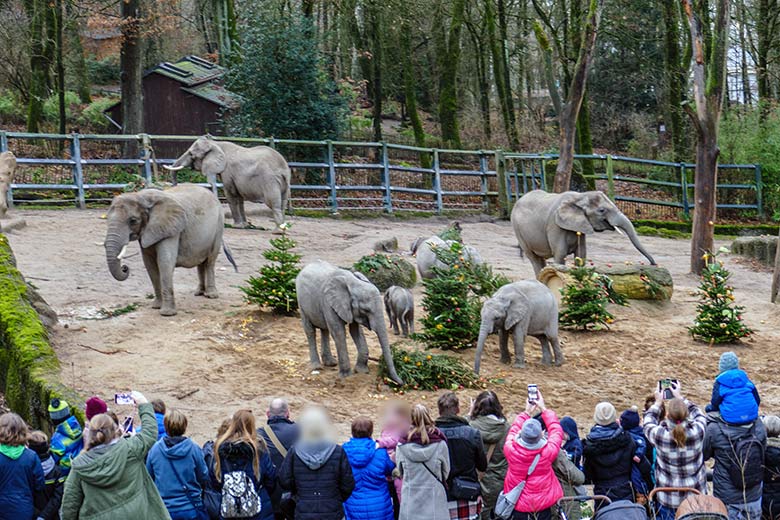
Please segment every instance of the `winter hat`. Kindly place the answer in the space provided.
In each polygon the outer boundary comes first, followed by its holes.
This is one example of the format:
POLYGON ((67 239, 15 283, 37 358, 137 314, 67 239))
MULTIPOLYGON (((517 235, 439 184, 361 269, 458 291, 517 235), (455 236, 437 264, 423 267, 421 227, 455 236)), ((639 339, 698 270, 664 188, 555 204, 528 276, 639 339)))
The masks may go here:
POLYGON ((523 447, 529 450, 538 450, 545 446, 547 441, 543 436, 542 424, 537 419, 530 418, 524 422, 519 437, 519 444, 523 447))
POLYGON ((722 354, 720 358, 718 367, 720 373, 730 370, 737 369, 739 368, 739 360, 737 356, 734 352, 729 351, 722 354))
POLYGON ((631 408, 623 412, 620 417, 620 423, 621 427, 625 430, 630 430, 639 426, 640 420, 638 412, 638 408, 636 406, 632 406, 631 408))
POLYGON ((93 396, 86 401, 86 407, 85 412, 87 420, 91 420, 94 416, 106 413, 108 409, 106 404, 103 400, 96 396, 93 396))
POLYGON ((780 437, 780 417, 773 415, 769 415, 762 418, 766 431, 768 437, 780 437))
POLYGON ((602 402, 598 404, 597 403, 594 414, 594 421, 599 425, 606 426, 616 422, 617 416, 615 407, 610 402, 602 402))
POLYGON ((56 424, 62 423, 70 417, 70 406, 65 400, 61 400, 57 398, 52 398, 48 409, 49 415, 52 421, 56 424))

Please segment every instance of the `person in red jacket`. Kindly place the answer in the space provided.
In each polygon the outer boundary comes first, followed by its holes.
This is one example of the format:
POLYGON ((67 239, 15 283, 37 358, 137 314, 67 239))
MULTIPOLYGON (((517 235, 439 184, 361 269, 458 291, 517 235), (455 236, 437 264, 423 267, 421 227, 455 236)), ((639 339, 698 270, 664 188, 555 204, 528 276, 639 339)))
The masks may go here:
POLYGON ((527 481, 513 513, 512 520, 551 520, 551 509, 563 495, 563 491, 553 469, 553 465, 562 446, 564 434, 555 411, 547 409, 540 391, 537 402, 527 402, 526 410, 517 417, 507 435, 503 450, 508 463, 508 468, 503 491, 507 493, 523 480, 527 481), (540 422, 532 417, 540 412, 549 434, 544 438, 544 431, 540 422), (528 470, 538 454, 539 459, 533 473, 528 477, 528 470))

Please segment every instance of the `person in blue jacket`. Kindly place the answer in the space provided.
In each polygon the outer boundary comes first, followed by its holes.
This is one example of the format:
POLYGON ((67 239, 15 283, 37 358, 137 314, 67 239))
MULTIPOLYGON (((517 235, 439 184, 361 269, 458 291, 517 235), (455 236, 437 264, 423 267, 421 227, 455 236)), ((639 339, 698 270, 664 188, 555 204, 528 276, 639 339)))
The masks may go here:
POLYGON ((40 460, 37 454, 24 446, 28 439, 29 431, 28 427, 24 421, 19 415, 12 413, 6 413, 0 416, 0 520, 30 520, 34 518, 34 499, 37 494, 43 493, 45 486, 44 474, 40 460))
POLYGON ((372 439, 373 429, 373 423, 368 417, 358 417, 351 424, 352 438, 342 446, 351 467, 355 483, 355 487, 351 495, 344 504, 344 508, 347 520, 393 520, 393 505, 386 478, 391 475, 395 465, 388 456, 386 448, 376 448, 376 442, 372 439))
POLYGON ((164 420, 166 412, 166 406, 164 402, 160 399, 155 399, 151 401, 153 407, 155 416, 157 423, 158 440, 166 436, 166 431, 164 423, 164 420))
POLYGON ((178 410, 170 409, 165 415, 164 425, 167 435, 156 442, 151 449, 147 458, 146 467, 156 486, 170 515, 172 520, 209 520, 202 498, 203 490, 209 486, 209 476, 202 450, 190 439, 184 436, 188 422, 186 416, 178 410))
POLYGON ((578 469, 582 470, 582 460, 583 446, 579 434, 577 425, 574 419, 569 416, 565 416, 560 420, 560 424, 564 432, 564 436, 565 442, 562 448, 566 453, 568 457, 578 469))
POLYGON ((640 419, 638 412, 638 407, 632 406, 621 414, 619 423, 622 429, 628 433, 634 441, 635 445, 631 478, 634 489, 636 502, 642 504, 646 504, 649 493, 652 488, 652 481, 651 477, 652 467, 647 455, 648 442, 644 434, 640 419))
POLYGON ((69 402, 54 397, 50 402, 48 409, 49 415, 55 429, 51 439, 50 450, 60 466, 63 476, 67 477, 70 471, 72 461, 84 448, 82 424, 71 414, 69 402))
POLYGON ((719 412, 722 420, 728 424, 737 425, 744 425, 753 423, 758 417, 758 410, 760 403, 760 399, 757 389, 744 371, 739 368, 739 360, 734 352, 726 352, 721 355, 719 362, 719 374, 716 378, 713 387, 711 403, 705 408, 707 412, 719 412))

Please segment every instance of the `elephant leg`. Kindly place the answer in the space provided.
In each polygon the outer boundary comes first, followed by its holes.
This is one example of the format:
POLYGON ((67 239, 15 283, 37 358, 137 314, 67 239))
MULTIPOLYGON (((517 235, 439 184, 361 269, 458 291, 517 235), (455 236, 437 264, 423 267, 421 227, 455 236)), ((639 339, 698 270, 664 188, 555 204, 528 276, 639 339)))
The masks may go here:
POLYGON ((533 253, 529 253, 525 256, 527 256, 529 260, 536 275, 546 266, 546 260, 540 257, 533 253))
POLYGON ((244 203, 244 199, 240 196, 238 196, 237 201, 237 206, 241 221, 245 223, 247 227, 248 226, 252 225, 247 218, 245 211, 244 203))
POLYGON ((534 336, 539 340, 541 345, 542 357, 541 361, 543 365, 552 365, 552 355, 550 350, 550 346, 546 335, 538 335, 534 336))
MULTIPOLYGON (((274 223, 276 224, 276 229, 284 223, 284 208, 282 205, 282 200, 277 202, 269 202, 268 205, 272 211, 274 223)), ((270 200, 269 198, 265 200, 270 200)))
POLYGON ((349 328, 350 334, 356 346, 358 353, 355 368, 355 373, 369 373, 368 365, 369 349, 360 325, 356 323, 350 323, 349 328))
POLYGON ((162 305, 162 298, 160 284, 160 276, 155 253, 153 248, 145 250, 142 250, 142 256, 144 264, 153 286, 154 294, 154 299, 152 303, 152 309, 160 309, 162 305))
POLYGON ((526 331, 524 327, 518 325, 514 328, 513 335, 515 357, 514 368, 525 368, 524 353, 524 346, 526 331))
POLYGON ((554 244, 550 244, 553 246, 554 262, 557 264, 564 265, 568 255, 569 247, 566 235, 565 233, 561 233, 561 235, 554 244))
POLYGON ((211 256, 202 264, 203 268, 204 284, 205 288, 204 297, 211 299, 215 299, 219 297, 215 281, 215 268, 217 253, 211 256))
POLYGON ((498 333, 499 339, 500 361, 501 363, 508 364, 511 362, 511 357, 508 348, 508 332, 502 328, 499 328, 498 333))
POLYGON ((346 337, 345 324, 336 316, 329 316, 326 319, 330 334, 334 341, 336 348, 338 358, 339 372, 340 377, 348 377, 351 373, 349 355, 346 344, 346 337))
POLYGON ((337 365, 337 361, 331 352, 329 343, 330 341, 329 332, 324 329, 321 332, 321 343, 322 361, 325 366, 332 367, 337 365))
POLYGON ((199 282, 197 291, 193 294, 196 296, 201 296, 205 294, 205 285, 206 281, 205 270, 205 262, 197 265, 198 277, 199 282))
POLYGON ((320 369, 322 366, 317 349, 316 340, 316 329, 308 318, 304 313, 301 313, 301 318, 302 326, 306 335, 309 348, 310 360, 310 369, 315 370, 320 369))
POLYGON ((561 366, 564 361, 564 356, 562 350, 560 346, 559 340, 557 333, 553 335, 547 335, 546 337, 552 345, 552 349, 554 354, 554 362, 555 366, 561 366))
POLYGON ((240 199, 236 196, 228 193, 227 197, 233 221, 233 227, 238 228, 245 228, 247 224, 245 219, 242 214, 243 212, 243 207, 240 211, 238 202, 240 199))
POLYGON ((409 323, 408 312, 405 312, 402 316, 400 320, 401 324, 402 332, 403 337, 408 337, 409 333, 409 323))
POLYGON ((399 335, 399 332, 398 317, 395 311, 391 310, 389 314, 391 325, 392 330, 395 335, 399 335))
POLYGON ((177 314, 175 303, 173 284, 173 277, 178 251, 179 236, 164 239, 156 245, 157 266, 159 271, 162 302, 160 314, 164 316, 172 316, 177 314))

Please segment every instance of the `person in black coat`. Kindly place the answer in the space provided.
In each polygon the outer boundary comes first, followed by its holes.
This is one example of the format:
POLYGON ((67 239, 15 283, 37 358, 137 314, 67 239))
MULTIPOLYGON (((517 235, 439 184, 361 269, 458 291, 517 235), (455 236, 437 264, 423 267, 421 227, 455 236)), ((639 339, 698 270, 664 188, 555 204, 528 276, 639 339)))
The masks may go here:
POLYGON ((767 445, 765 453, 764 472, 762 502, 763 518, 771 520, 780 519, 780 417, 772 415, 763 418, 763 422, 767 433, 767 445))
MULTIPOLYGON (((596 406, 594 417, 596 423, 593 427, 583 443, 584 471, 586 480, 594 485, 594 495, 605 495, 613 501, 620 500, 634 500, 634 496, 631 478, 634 453, 636 448, 632 437, 618 425, 616 411, 613 405, 603 401, 596 406)), ((596 503, 597 509, 602 504, 596 503)))
POLYGON ((44 474, 45 488, 42 493, 37 493, 34 500, 35 512, 35 518, 46 520, 60 520, 59 511, 62 501, 64 485, 66 479, 50 450, 49 439, 44 432, 36 430, 31 433, 28 442, 28 447, 38 455, 44 474))
MULTIPOLYGON (((280 468, 287 453, 298 440, 300 434, 298 425, 291 421, 288 402, 280 397, 272 400, 267 411, 267 425, 258 429, 258 436, 263 438, 267 445, 271 459, 276 468, 280 468), (274 439, 269 433, 269 429, 274 434, 274 439), (277 441, 282 445, 277 447, 277 441)), ((283 513, 282 499, 287 500, 280 486, 277 486, 271 496, 275 520, 284 520, 288 517, 283 513)))
POLYGON ((346 455, 341 447, 330 440, 330 425, 326 413, 321 408, 311 408, 303 413, 300 419, 301 438, 288 452, 279 471, 279 483, 283 489, 289 491, 296 497, 295 520, 342 520, 344 516, 343 503, 350 497, 355 486, 352 470, 346 455))

